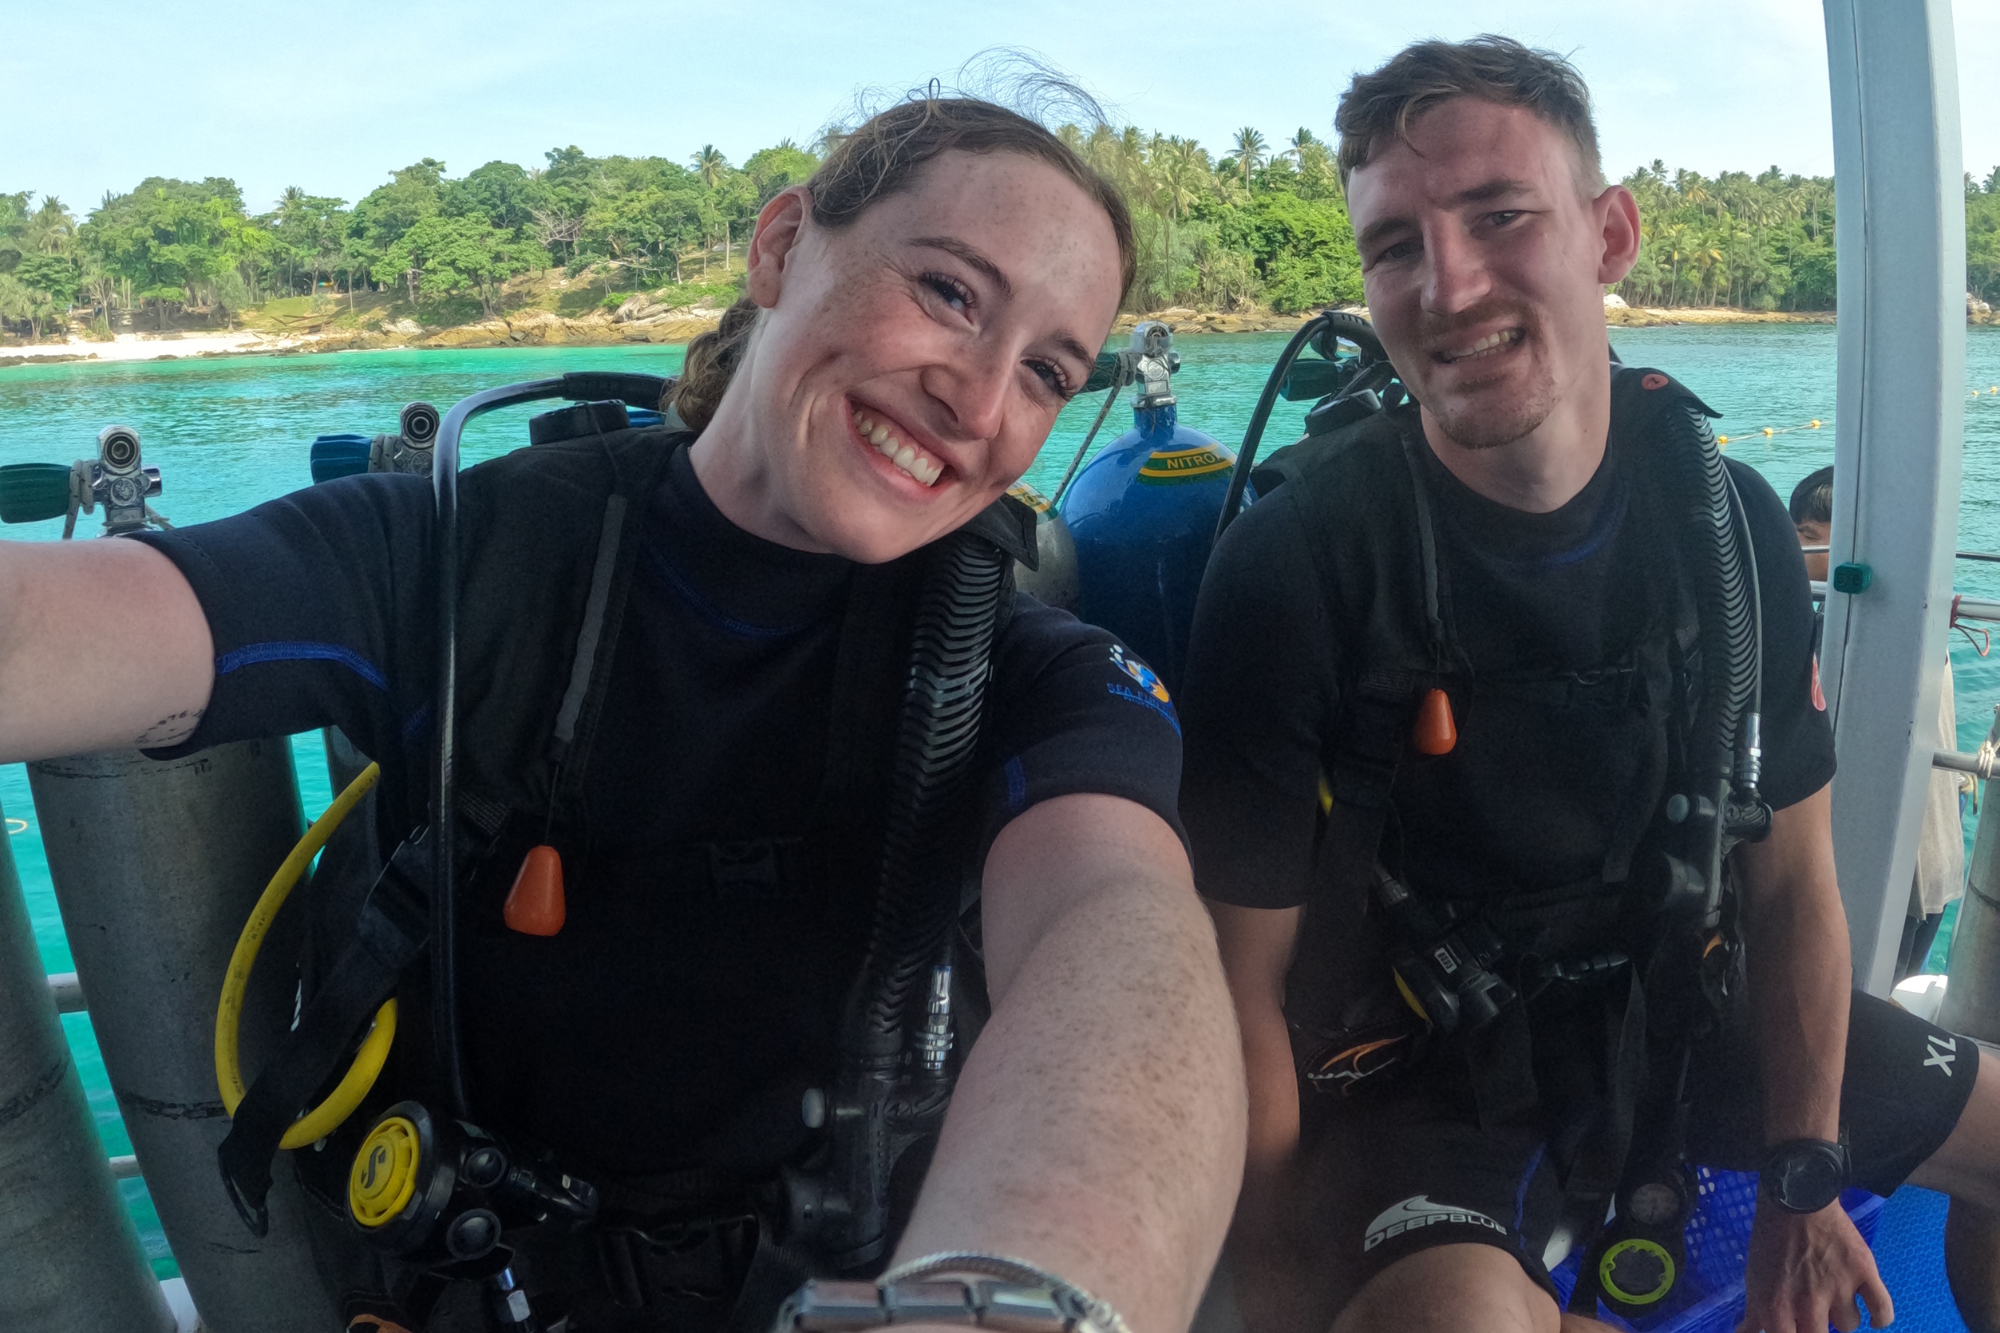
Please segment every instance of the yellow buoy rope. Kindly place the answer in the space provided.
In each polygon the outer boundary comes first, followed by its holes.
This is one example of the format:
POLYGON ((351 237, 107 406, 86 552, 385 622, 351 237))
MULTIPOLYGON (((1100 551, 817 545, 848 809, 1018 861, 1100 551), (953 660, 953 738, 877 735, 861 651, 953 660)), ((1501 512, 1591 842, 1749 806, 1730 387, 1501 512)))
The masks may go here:
MULTIPOLYGON (((272 877, 246 921, 228 966, 216 1016, 215 1057, 218 1090, 227 1112, 233 1117, 246 1092, 239 1063, 238 1034, 244 994, 260 945, 293 887, 335 830, 375 784, 380 766, 371 762, 308 829, 272 877)), ((313 1144, 339 1126, 370 1091, 386 1060, 395 1032, 396 1003, 393 997, 382 1004, 349 1070, 326 1100, 295 1121, 279 1142, 282 1149, 295 1149, 313 1144)))
MULTIPOLYGON (((1796 425, 1780 427, 1762 427, 1735 434, 1720 434, 1716 436, 1717 445, 1725 447, 1732 442, 1740 442, 1748 438, 1769 438, 1798 431, 1821 429, 1828 421, 1821 419, 1815 419, 1796 425)), ((1984 396, 1989 401, 2000 397, 2000 385, 1993 385, 1982 391, 1976 387, 1970 390, 1969 400, 1979 400, 1984 396)))

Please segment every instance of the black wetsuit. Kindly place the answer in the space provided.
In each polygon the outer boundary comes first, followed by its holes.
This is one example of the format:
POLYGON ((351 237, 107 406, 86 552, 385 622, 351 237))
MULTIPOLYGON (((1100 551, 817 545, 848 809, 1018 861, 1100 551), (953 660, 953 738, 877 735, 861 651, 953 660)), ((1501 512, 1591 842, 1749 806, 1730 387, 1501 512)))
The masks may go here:
MULTIPOLYGON (((568 922, 551 940, 510 933, 499 914, 519 854, 490 862, 465 894, 461 967, 463 1037, 473 1111, 493 1128, 555 1154, 567 1168, 602 1179, 699 1169, 765 1179, 806 1140, 799 1095, 830 1073, 842 1001, 864 947, 879 852, 828 894, 777 892, 709 876, 708 849, 802 830, 820 785, 834 696, 834 657, 854 564, 780 547, 732 526, 705 495, 683 449, 668 466, 640 552, 578 818, 557 834, 566 865, 568 922)), ((196 591, 215 639, 215 691, 187 749, 337 724, 359 748, 388 762, 421 763, 434 679, 425 554, 434 506, 427 478, 371 474, 315 486, 227 520, 141 538, 173 559, 196 591)), ((1140 802, 1178 830, 1179 725, 1170 706, 1133 687, 1136 664, 1108 633, 1021 596, 995 645, 966 839, 975 868, 1004 825, 1037 803, 1070 793, 1104 793, 1140 802)))
MULTIPOLYGON (((1198 889, 1208 898, 1250 908, 1289 908, 1306 902, 1320 825, 1320 779, 1347 672, 1365 651, 1363 623, 1336 571, 1318 568, 1298 487, 1283 487, 1252 508, 1226 533, 1203 582, 1182 701, 1188 741, 1182 812, 1191 837, 1198 889)), ((1530 1011, 1547 1122, 1534 1133, 1480 1129, 1461 1067, 1442 1061, 1338 1095, 1304 1094, 1305 1163, 1296 1216, 1338 1304, 1376 1271, 1420 1247, 1469 1240, 1503 1246, 1546 1285, 1540 1257, 1562 1210, 1560 1134, 1566 1085, 1597 1086, 1605 1038, 1552 1002, 1530 1011)), ((1416 412, 1404 408, 1400 424, 1424 468, 1458 644, 1478 672, 1589 671, 1617 658, 1643 629, 1645 580, 1664 574, 1640 520, 1659 499, 1641 493, 1627 442, 1612 438, 1601 466, 1581 492, 1554 513, 1526 514, 1483 498, 1452 476, 1422 441, 1416 412)), ((1589 874, 1604 854, 1589 799, 1540 802, 1572 742, 1558 737, 1541 757, 1547 769, 1472 793, 1458 809, 1417 802, 1398 784, 1384 850, 1413 886, 1447 885, 1455 898, 1546 887, 1589 874)), ((1865 995, 1856 995, 1843 1100, 1860 1186, 1890 1191, 1948 1135, 1968 1095, 1978 1056, 1967 1040, 1937 1061, 1941 1032, 1865 995)), ((1779 810, 1814 794, 1832 778, 1835 756, 1813 658, 1813 610, 1794 531, 1782 503, 1755 470, 1731 460, 1757 551, 1764 619, 1763 795, 1779 810)), ((1747 1028, 1740 1022, 1699 1052, 1690 1154, 1711 1165, 1754 1170, 1762 1137, 1747 1028)))

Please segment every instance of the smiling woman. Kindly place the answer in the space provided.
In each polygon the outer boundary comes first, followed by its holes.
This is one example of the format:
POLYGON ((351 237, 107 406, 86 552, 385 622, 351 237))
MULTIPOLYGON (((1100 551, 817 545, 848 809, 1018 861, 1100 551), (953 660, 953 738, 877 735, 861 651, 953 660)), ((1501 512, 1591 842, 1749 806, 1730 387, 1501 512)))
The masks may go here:
MULTIPOLYGON (((427 1052, 404 1044, 363 1113, 294 1163, 316 1196, 351 1204, 313 1243, 347 1328, 488 1329, 472 1263, 449 1264, 350 1201, 348 1165, 416 1102, 597 1188, 599 1218, 566 1235, 489 1213, 473 1239, 515 1252, 504 1294, 603 1333, 765 1327, 792 1282, 878 1273, 893 1256, 950 1255, 897 1283, 802 1290, 807 1319, 906 1323, 909 1298, 969 1323, 976 1302, 1001 1301, 1091 1333, 1186 1327, 1218 1249, 1241 1169, 1244 1092, 1226 990, 1178 829, 1179 729, 1164 691, 1133 692, 1145 668, 1110 634, 1011 592, 1011 560, 1033 558, 1032 513, 1006 496, 1092 368, 1134 267, 1122 202, 1043 127, 987 102, 928 98, 888 111, 850 135, 813 179, 768 201, 748 253, 747 299, 691 355, 670 400, 684 425, 617 429, 590 412, 542 418, 535 445, 467 469, 460 480, 454 765, 465 867, 455 887, 457 1019, 427 1052), (530 920, 509 905, 531 888, 561 905, 530 920)), ((375 472, 330 481, 232 518, 123 542, 0 544, 0 761, 165 743, 164 755, 330 725, 377 762, 381 846, 423 847, 428 772, 439 757, 436 624, 432 488, 422 476, 375 472), (73 629, 85 588, 116 633, 73 629)), ((326 978, 364 927, 382 857, 330 846, 312 886, 318 919, 301 974, 326 978)))
POLYGON ((690 426, 705 428, 692 456, 705 487, 738 526, 782 543, 878 563, 952 530, 999 497, 1026 468, 1064 403, 1080 388, 1133 274, 1135 254, 1129 215, 1119 194, 1044 128, 988 102, 927 98, 881 114, 844 139, 806 185, 782 192, 763 208, 749 253, 748 289, 717 330, 693 344, 673 404, 690 426))

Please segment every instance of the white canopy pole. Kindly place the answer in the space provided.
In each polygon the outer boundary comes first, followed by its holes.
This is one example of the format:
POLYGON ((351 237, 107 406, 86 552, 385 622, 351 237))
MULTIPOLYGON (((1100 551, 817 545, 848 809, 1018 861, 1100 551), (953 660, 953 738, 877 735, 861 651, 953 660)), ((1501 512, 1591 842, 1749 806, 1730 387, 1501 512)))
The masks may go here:
POLYGON ((1961 468, 1965 331, 1964 207, 1955 56, 1950 0, 1824 0, 1834 128, 1839 312, 1836 465, 1830 565, 1864 565, 1871 576, 1866 591, 1829 591, 1820 670, 1835 729, 1839 768, 1833 791, 1834 844, 1858 984, 1879 995, 1888 994, 1914 873, 1946 645, 1961 468))

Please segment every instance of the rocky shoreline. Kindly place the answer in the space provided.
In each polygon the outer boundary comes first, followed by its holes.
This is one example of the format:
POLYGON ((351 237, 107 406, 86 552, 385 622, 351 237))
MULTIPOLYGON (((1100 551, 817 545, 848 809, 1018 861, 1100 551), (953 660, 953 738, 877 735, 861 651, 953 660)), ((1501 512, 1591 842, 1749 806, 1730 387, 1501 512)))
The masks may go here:
MULTIPOLYGON (((105 342, 73 336, 64 342, 0 347, 0 369, 18 365, 86 361, 182 359, 253 355, 287 355, 382 349, 466 349, 550 345, 684 344, 718 325, 723 310, 706 306, 667 306, 644 294, 632 297, 614 311, 595 310, 575 318, 532 307, 453 326, 429 329, 409 318, 384 319, 368 329, 294 333, 242 332, 127 333, 105 342)), ((1226 313, 1174 307, 1162 311, 1121 315, 1114 326, 1114 338, 1144 319, 1165 322, 1175 335, 1293 332, 1311 316, 1253 308, 1226 313)), ((1653 308, 1606 304, 1607 323, 1618 328, 1722 324, 1834 324, 1834 312, 1765 312, 1723 308, 1653 308)), ((1980 301, 1967 309, 1969 325, 2000 325, 2000 316, 1980 301)), ((1346 307, 1365 318, 1366 307, 1346 307)))

